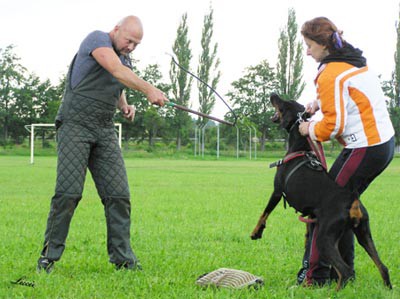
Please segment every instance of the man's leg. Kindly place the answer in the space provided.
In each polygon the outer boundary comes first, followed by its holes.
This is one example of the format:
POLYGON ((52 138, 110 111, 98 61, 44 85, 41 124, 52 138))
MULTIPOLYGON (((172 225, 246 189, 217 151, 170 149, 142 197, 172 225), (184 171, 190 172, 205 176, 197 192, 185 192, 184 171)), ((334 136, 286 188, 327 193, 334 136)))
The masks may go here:
POLYGON ((65 243, 68 233, 71 220, 75 210, 81 198, 85 179, 88 158, 90 150, 90 146, 88 142, 88 138, 83 128, 79 126, 63 124, 58 130, 58 150, 57 177, 55 193, 51 201, 50 211, 48 216, 45 234, 44 246, 41 252, 41 256, 38 261, 38 270, 44 270, 50 272, 54 262, 59 260, 65 248, 65 243))
POLYGON ((130 227, 131 221, 130 217, 131 211, 129 187, 127 177, 125 166, 122 155, 114 129, 103 128, 101 136, 98 140, 96 148, 93 151, 89 163, 89 168, 104 206, 107 225, 107 245, 110 262, 116 265, 117 267, 134 268, 138 267, 138 261, 132 250, 130 242, 130 227))

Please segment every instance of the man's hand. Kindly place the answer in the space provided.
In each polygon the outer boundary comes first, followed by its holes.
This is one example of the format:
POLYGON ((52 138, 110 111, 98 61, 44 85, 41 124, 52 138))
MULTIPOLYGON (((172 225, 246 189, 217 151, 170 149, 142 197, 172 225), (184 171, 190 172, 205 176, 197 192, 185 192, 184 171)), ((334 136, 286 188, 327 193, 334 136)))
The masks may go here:
POLYGON ((126 105, 120 109, 123 115, 123 117, 131 121, 133 121, 135 116, 136 109, 135 106, 131 105, 126 105))
POLYGON ((161 107, 165 105, 166 102, 169 102, 164 93, 160 90, 159 89, 152 86, 152 87, 146 95, 146 96, 148 100, 151 104, 155 104, 161 106, 161 107))

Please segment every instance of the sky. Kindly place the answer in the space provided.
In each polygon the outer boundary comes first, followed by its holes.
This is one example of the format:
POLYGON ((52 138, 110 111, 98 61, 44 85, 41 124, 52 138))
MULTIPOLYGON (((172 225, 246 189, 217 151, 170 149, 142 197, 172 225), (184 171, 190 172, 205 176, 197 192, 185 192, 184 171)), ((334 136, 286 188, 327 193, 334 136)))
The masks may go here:
MULTIPOLYGON (((68 67, 81 42, 87 34, 94 30, 111 31, 118 21, 127 15, 135 15, 141 18, 144 28, 144 37, 141 43, 133 53, 133 57, 140 61, 139 68, 155 63, 160 65, 165 82, 169 82, 168 72, 171 58, 165 53, 171 53, 177 30, 183 14, 188 13, 188 25, 192 51, 192 70, 196 70, 199 55, 201 51, 200 42, 204 16, 208 14, 211 6, 214 11, 214 31, 213 42, 218 43, 218 56, 220 60, 221 79, 217 89, 218 93, 223 96, 232 89, 230 84, 243 76, 246 68, 256 65, 266 59, 272 67, 276 65, 278 54, 278 42, 280 31, 285 27, 289 9, 294 8, 299 29, 304 22, 318 16, 329 17, 344 33, 344 39, 362 50, 369 66, 385 80, 389 80, 394 69, 394 57, 396 42, 396 23, 399 18, 399 1, 395 0, 366 1, 348 0, 325 1, 321 0, 282 0, 276 1, 258 0, 106 0, 0 0, 0 49, 12 44, 15 46, 14 52, 21 58, 21 64, 44 80, 49 79, 57 85, 60 77, 67 72, 68 67)), ((306 104, 315 98, 315 91, 313 81, 318 65, 312 58, 306 55, 304 43, 304 71, 303 76, 306 86, 300 101, 306 104)), ((212 114, 221 117, 227 111, 217 98, 217 103, 212 114)), ((197 93, 193 91, 191 107, 197 108, 197 93)), ((299 33, 299 41, 303 41, 299 33)))

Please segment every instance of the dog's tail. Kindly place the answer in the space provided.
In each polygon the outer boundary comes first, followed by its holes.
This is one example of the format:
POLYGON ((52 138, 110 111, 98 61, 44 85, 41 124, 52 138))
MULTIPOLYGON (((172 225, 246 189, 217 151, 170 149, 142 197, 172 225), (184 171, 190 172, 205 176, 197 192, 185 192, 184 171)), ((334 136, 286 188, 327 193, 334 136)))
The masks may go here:
POLYGON ((363 215, 361 209, 361 203, 358 197, 356 197, 352 204, 349 212, 350 216, 351 221, 352 220, 354 228, 355 226, 356 228, 359 224, 363 215))

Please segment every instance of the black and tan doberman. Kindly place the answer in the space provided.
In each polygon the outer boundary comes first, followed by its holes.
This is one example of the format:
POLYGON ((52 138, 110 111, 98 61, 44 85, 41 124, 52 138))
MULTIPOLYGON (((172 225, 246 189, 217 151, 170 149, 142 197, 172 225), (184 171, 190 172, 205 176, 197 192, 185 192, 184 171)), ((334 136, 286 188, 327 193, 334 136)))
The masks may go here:
POLYGON ((348 190, 337 185, 315 157, 310 144, 306 137, 300 135, 298 128, 301 121, 306 120, 305 107, 294 101, 284 101, 278 95, 272 94, 270 100, 276 111, 273 120, 289 133, 288 140, 288 151, 284 159, 273 165, 278 166, 274 181, 274 189, 267 205, 251 235, 252 240, 261 238, 268 217, 282 198, 297 211, 316 220, 319 226, 319 233, 317 243, 320 255, 333 266, 338 275, 338 281, 337 290, 343 287, 353 274, 351 269, 343 260, 338 248, 338 242, 345 231, 352 229, 359 243, 366 251, 378 268, 385 285, 392 288, 388 269, 381 261, 373 241, 370 230, 368 214, 366 209, 359 200, 357 196, 348 190))

